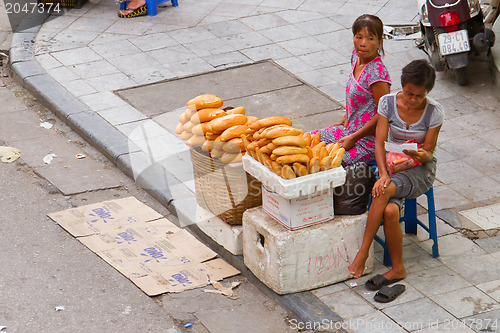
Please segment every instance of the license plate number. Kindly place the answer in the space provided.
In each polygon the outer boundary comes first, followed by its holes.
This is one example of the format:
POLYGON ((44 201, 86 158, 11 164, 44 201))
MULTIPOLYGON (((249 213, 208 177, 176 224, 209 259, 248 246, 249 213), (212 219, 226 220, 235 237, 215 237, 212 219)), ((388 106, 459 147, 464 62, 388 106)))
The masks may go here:
POLYGON ((446 55, 463 52, 469 51, 470 47, 467 30, 461 30, 453 32, 440 34, 438 35, 441 55, 446 55))

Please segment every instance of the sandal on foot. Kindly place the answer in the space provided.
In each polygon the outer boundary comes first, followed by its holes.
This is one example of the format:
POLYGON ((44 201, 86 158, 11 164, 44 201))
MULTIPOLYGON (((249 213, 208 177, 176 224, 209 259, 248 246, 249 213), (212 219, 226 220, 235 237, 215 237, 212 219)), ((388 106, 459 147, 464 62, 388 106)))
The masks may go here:
POLYGON ((118 13, 118 17, 123 18, 130 18, 147 15, 148 14, 147 5, 145 4, 135 9, 131 8, 127 8, 122 11, 132 11, 131 13, 127 14, 123 14, 119 12, 118 13))
POLYGON ((375 293, 374 300, 378 302, 385 303, 391 302, 394 300, 405 291, 405 286, 402 284, 397 284, 391 287, 385 286, 383 286, 376 294, 375 293))
POLYGON ((365 286, 370 290, 375 291, 373 290, 378 290, 384 286, 400 281, 403 278, 389 280, 382 275, 378 274, 366 281, 365 286))

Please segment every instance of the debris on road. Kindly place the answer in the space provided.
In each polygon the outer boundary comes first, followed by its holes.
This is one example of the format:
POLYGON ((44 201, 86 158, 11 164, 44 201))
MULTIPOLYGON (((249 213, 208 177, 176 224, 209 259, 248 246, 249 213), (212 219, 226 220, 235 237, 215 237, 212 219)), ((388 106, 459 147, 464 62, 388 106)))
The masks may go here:
POLYGON ((420 27, 417 22, 410 22, 412 23, 402 24, 384 25, 383 38, 387 39, 402 40, 415 40, 421 38, 420 27))
POLYGON ((47 154, 43 159, 43 162, 46 164, 50 164, 52 162, 53 158, 56 158, 57 156, 56 154, 50 153, 51 154, 47 154))
POLYGON ((229 298, 234 300, 239 298, 235 293, 233 289, 240 285, 242 283, 240 282, 232 282, 230 286, 226 288, 219 282, 209 281, 216 290, 209 290, 205 289, 204 292, 211 293, 215 293, 223 295, 230 297, 229 298))
POLYGON ((82 154, 77 154, 76 157, 78 159, 82 159, 86 158, 86 155, 82 154))
POLYGON ((51 129, 53 126, 53 124, 49 122, 42 122, 41 124, 40 122, 40 127, 46 128, 47 129, 51 129))
POLYGON ((64 311, 65 309, 65 307, 63 306, 56 306, 55 309, 57 311, 64 311))
POLYGON ((9 163, 13 162, 20 157, 21 153, 19 149, 12 147, 4 146, 0 146, 0 160, 5 163, 9 163))

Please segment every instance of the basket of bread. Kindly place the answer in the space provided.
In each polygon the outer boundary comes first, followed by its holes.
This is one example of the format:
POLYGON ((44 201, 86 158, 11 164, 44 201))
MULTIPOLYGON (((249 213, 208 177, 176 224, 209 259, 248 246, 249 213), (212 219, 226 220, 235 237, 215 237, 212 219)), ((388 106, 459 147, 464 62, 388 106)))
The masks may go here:
POLYGON ((247 154, 243 159, 243 166, 245 170, 259 180, 267 189, 275 192, 284 198, 291 199, 313 194, 325 189, 342 185, 345 181, 345 171, 341 165, 345 149, 340 147, 338 143, 326 143, 321 140, 319 132, 312 134, 293 127, 291 122, 288 118, 280 116, 275 116, 260 119, 252 123, 246 131, 242 138, 247 154))
POLYGON ((242 215, 246 209, 259 206, 263 203, 260 188, 260 182, 243 169, 241 160, 245 150, 241 136, 252 122, 258 118, 245 115, 245 107, 227 107, 222 110, 223 100, 215 95, 205 94, 196 97, 188 101, 186 110, 179 116, 179 123, 175 131, 190 148, 190 152, 194 175, 196 198, 198 205, 209 211, 231 225, 237 225, 242 223, 242 215))

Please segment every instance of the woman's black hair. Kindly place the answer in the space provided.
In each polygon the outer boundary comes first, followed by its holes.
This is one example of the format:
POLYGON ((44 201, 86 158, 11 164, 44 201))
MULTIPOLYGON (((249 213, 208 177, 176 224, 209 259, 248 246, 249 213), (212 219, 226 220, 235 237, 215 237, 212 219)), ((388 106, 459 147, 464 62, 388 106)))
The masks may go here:
POLYGON ((435 81, 436 75, 435 69, 430 64, 427 60, 423 59, 413 60, 402 69, 401 82, 403 88, 407 83, 411 83, 416 86, 425 86, 427 93, 433 89, 435 81))
POLYGON ((352 26, 352 32, 354 36, 361 30, 366 27, 369 33, 375 36, 380 42, 379 52, 383 55, 385 54, 384 52, 382 40, 383 40, 383 24, 380 18, 374 15, 368 14, 363 14, 356 19, 352 26))

